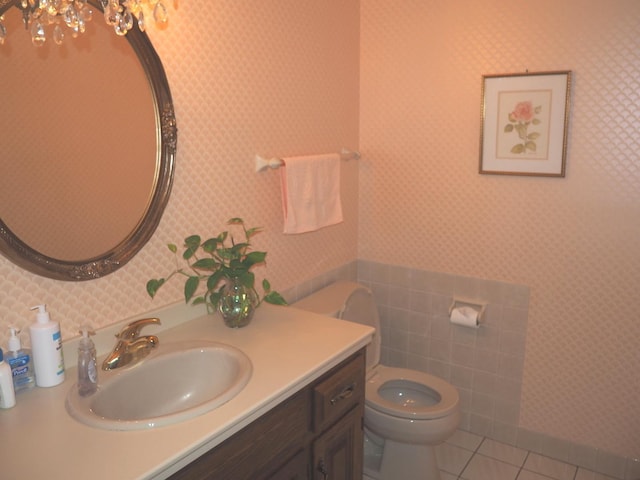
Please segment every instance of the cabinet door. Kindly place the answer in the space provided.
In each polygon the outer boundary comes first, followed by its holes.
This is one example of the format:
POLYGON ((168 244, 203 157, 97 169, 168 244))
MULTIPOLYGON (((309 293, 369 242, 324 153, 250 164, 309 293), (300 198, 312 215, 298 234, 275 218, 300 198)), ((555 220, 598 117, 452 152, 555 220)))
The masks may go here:
POLYGON ((309 449, 302 449, 282 466, 273 473, 267 476, 265 480, 309 480, 309 449))
POLYGON ((315 441, 313 445, 313 480, 362 480, 363 450, 362 406, 357 406, 319 437, 315 441))

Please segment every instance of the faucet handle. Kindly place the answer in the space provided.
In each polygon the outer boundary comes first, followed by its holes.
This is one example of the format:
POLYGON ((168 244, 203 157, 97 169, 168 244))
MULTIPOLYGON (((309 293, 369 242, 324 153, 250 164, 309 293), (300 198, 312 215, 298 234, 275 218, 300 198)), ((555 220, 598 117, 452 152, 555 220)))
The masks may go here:
POLYGON ((121 331, 116 335, 117 338, 125 340, 133 340, 139 337, 140 332, 143 327, 147 325, 153 324, 160 325, 161 323, 158 318, 145 318, 134 321, 123 327, 121 331))

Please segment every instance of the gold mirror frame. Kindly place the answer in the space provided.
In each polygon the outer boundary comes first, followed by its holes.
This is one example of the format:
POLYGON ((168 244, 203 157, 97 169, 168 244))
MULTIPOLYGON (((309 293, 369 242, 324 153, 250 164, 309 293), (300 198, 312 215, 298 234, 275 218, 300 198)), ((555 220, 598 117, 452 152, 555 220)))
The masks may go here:
MULTIPOLYGON (((162 63, 146 34, 134 28, 125 36, 137 56, 148 79, 154 104, 158 142, 157 160, 158 166, 149 205, 142 219, 128 236, 109 251, 89 259, 78 261, 67 261, 49 257, 40 253, 25 243, 12 232, 0 218, 0 252, 9 260, 28 271, 49 278, 68 281, 83 281, 100 278, 113 272, 127 263, 150 239, 158 225, 170 195, 175 167, 175 158, 177 142, 177 126, 169 86, 162 63)), ((0 0, 0 15, 10 8, 17 5, 21 0, 0 0)), ((90 4, 102 13, 102 6, 96 0, 88 0, 90 4)), ((27 34, 24 41, 31 41, 27 34)), ((93 21, 103 21, 100 17, 93 21)))

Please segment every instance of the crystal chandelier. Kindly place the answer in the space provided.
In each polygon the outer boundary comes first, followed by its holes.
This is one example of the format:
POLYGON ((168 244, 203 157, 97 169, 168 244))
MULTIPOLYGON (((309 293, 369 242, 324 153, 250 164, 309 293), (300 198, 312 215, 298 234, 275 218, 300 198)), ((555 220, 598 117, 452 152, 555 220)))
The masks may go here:
MULTIPOLYGON (((73 38, 85 32, 86 24, 91 20, 93 13, 92 2, 88 0, 0 0, 0 13, 3 6, 13 3, 15 7, 21 10, 25 27, 31 34, 31 39, 34 46, 43 46, 50 35, 56 45, 61 45, 66 33, 70 33, 73 38)), ((137 24, 138 28, 144 32, 148 24, 147 18, 152 18, 158 28, 166 28, 168 21, 168 11, 163 0, 97 0, 95 5, 101 7, 107 24, 113 27, 117 35, 123 36, 137 24)), ((0 15, 0 46, 4 43, 7 32, 0 15)), ((173 2, 173 7, 177 8, 178 0, 168 0, 173 2)))

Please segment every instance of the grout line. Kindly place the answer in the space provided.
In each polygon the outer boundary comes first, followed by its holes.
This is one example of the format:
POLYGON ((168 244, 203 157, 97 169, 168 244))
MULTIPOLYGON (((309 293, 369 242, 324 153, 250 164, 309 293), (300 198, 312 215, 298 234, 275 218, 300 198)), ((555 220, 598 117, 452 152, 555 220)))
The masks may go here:
POLYGON ((474 457, 477 454, 487 437, 483 436, 481 442, 479 442, 475 449, 474 449, 472 454, 469 458, 469 459, 462 468, 458 477, 458 480, 465 480, 463 476, 462 475, 463 473, 474 457))
POLYGON ((476 448, 474 452, 474 454, 478 452, 483 444, 487 438, 488 437, 484 436, 483 437, 481 441, 476 448))
POLYGON ((516 477, 516 480, 519 478, 523 470, 525 470, 524 467, 531 452, 530 450, 526 450, 526 452, 527 452, 523 462, 519 469, 518 473, 516 477))

